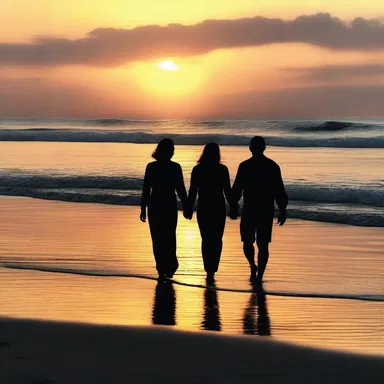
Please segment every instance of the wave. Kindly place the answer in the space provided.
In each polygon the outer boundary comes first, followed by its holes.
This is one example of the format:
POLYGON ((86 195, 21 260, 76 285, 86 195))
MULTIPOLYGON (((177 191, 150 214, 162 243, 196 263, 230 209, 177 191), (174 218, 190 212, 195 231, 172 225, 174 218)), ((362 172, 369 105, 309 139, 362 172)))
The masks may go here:
MULTIPOLYGON (((103 119, 91 119, 86 121, 86 125, 95 126, 99 125, 102 126, 113 126, 117 125, 126 126, 132 126, 141 125, 145 126, 162 125, 176 125, 188 126, 215 127, 221 127, 227 125, 231 125, 232 121, 228 120, 189 120, 166 120, 162 119, 158 120, 132 119, 124 119, 107 118, 103 119)), ((235 120, 234 122, 241 124, 241 121, 235 120)))
MULTIPOLYGON (((137 278, 157 281, 157 277, 149 275, 126 273, 117 271, 103 270, 89 270, 69 268, 61 268, 27 264, 10 264, 8 263, 3 265, 4 268, 13 269, 39 271, 39 272, 56 273, 87 276, 100 277, 110 277, 137 278)), ((267 295, 289 297, 318 298, 339 299, 343 299, 365 301, 375 301, 379 302, 384 301, 384 295, 366 294, 353 294, 331 293, 307 292, 270 291, 269 289, 264 291, 267 295)), ((175 279, 171 279, 169 280, 176 284, 196 288, 239 293, 254 293, 256 289, 238 289, 197 284, 188 283, 175 279)))
POLYGON ((378 209, 373 212, 367 212, 355 210, 354 207, 340 207, 343 209, 336 210, 331 206, 326 206, 322 208, 318 206, 310 207, 299 207, 288 207, 288 217, 310 221, 314 221, 338 224, 367 227, 384 227, 384 214, 383 210, 378 209))
MULTIPOLYGON (((288 208, 288 216, 292 218, 314 221, 369 227, 384 227, 384 216, 382 208, 371 208, 371 210, 367 210, 360 206, 334 206, 327 204, 323 205, 313 205, 298 201, 292 201, 288 208)), ((20 196, 50 200, 71 202, 78 203, 92 203, 118 205, 124 205, 139 206, 141 198, 139 190, 133 191, 129 190, 121 191, 114 191, 91 189, 93 190, 56 190, 0 187, 0 195, 15 196, 20 196)), ((179 210, 181 208, 179 203, 179 210)))
POLYGON ((104 119, 91 119, 86 121, 86 125, 95 126, 113 126, 117 125, 126 126, 134 126, 138 125, 147 126, 166 125, 189 126, 214 127, 219 127, 224 126, 228 124, 231 125, 231 121, 221 120, 223 121, 215 120, 167 120, 161 119, 157 120, 135 119, 124 119, 106 118, 104 119))
POLYGON ((82 175, 60 176, 37 175, 28 173, 16 175, 12 174, 4 174, 4 169, 0 175, 0 187, 19 188, 23 188, 52 189, 56 188, 65 189, 69 188, 110 189, 140 189, 143 184, 143 179, 140 178, 120 176, 86 176, 82 175))
POLYGON ((295 183, 291 184, 287 183, 286 188, 290 199, 295 200, 312 202, 329 203, 358 204, 379 207, 384 207, 384 190, 383 185, 371 186, 343 186, 321 185, 313 183, 295 183))
MULTIPOLYGON (((192 125, 196 126, 209 127, 213 128, 222 127, 228 125, 232 122, 223 120, 224 121, 212 120, 203 121, 199 120, 197 120, 192 122, 192 125)), ((239 123, 237 120, 236 123, 239 123)), ((249 122, 248 123, 249 125, 249 122)))
MULTIPOLYGON (((73 202, 94 203, 118 205, 139 205, 143 179, 138 177, 113 176, 71 175, 51 175, 31 174, 23 170, 5 169, 0 173, 0 195, 13 196, 20 196, 50 200, 73 202)), ((357 226, 384 227, 384 189, 381 181, 374 185, 365 185, 357 186, 318 184, 306 182, 286 182, 286 188, 290 200, 289 209, 289 217, 313 221, 317 221, 352 225, 357 226)))
POLYGON ((331 132, 338 131, 355 130, 370 129, 374 129, 378 127, 373 124, 356 123, 341 121, 327 121, 316 125, 312 125, 312 123, 308 125, 300 125, 295 127, 294 130, 306 132, 331 132))
POLYGON ((87 126, 88 125, 95 126, 99 125, 102 126, 109 126, 122 125, 126 126, 145 125, 151 125, 155 124, 160 121, 158 120, 152 120, 130 119, 120 119, 110 118, 107 118, 103 119, 94 119, 96 120, 91 119, 86 121, 87 126))
POLYGON ((242 120, 237 119, 223 120, 164 120, 126 119, 104 118, 106 119, 92 119, 86 121, 87 125, 96 126, 116 126, 114 125, 130 126, 141 125, 148 126, 161 124, 161 125, 201 127, 218 128, 223 127, 237 129, 259 127, 265 124, 269 128, 273 128, 285 131, 318 132, 331 132, 355 130, 374 130, 382 128, 382 124, 363 122, 356 122, 337 120, 324 121, 312 120, 280 120, 272 121, 252 120, 248 119, 242 120))
POLYGON ((140 205, 141 196, 137 195, 131 195, 127 190, 127 194, 119 193, 98 192, 97 190, 87 191, 75 190, 77 191, 65 190, 37 189, 4 187, 0 187, 0 195, 7 196, 19 196, 50 200, 71 202, 92 203, 118 205, 132 205, 136 206, 140 205))
MULTIPOLYGON (((0 141, 29 141, 52 142, 83 142, 90 143, 94 142, 119 143, 155 144, 161 139, 165 137, 171 138, 178 145, 204 145, 209 142, 214 141, 220 145, 233 146, 247 146, 251 137, 258 132, 255 129, 252 134, 244 135, 205 133, 192 134, 160 133, 117 131, 104 130, 72 129, 58 129, 34 128, 32 129, 0 129, 0 141)), ((328 147, 351 148, 384 148, 384 136, 366 137, 317 137, 285 136, 281 135, 277 136, 264 135, 267 145, 282 147, 328 147)))
MULTIPOLYGON (((143 182, 143 178, 120 176, 86 176, 82 175, 54 176, 29 174, 23 174, 15 175, 15 170, 3 170, 0 174, 0 191, 4 192, 7 188, 15 192, 19 189, 82 189, 80 188, 95 189, 130 190, 138 190, 142 188, 143 182), (5 171, 10 174, 4 174, 5 171)), ((384 189, 382 183, 372 186, 346 186, 309 183, 293 183, 287 182, 286 187, 290 200, 294 200, 321 203, 333 203, 356 204, 379 207, 384 207, 384 189)))

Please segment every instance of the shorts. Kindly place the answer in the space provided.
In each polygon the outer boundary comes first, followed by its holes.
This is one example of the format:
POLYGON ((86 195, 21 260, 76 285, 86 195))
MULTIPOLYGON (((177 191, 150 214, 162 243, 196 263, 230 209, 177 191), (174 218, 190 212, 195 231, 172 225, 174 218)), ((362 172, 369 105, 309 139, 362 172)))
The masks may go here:
POLYGON ((273 216, 269 219, 263 219, 262 221, 254 219, 247 218, 243 216, 241 219, 240 228, 241 240, 242 242, 253 243, 256 241, 258 245, 263 244, 270 243, 272 239, 273 216))

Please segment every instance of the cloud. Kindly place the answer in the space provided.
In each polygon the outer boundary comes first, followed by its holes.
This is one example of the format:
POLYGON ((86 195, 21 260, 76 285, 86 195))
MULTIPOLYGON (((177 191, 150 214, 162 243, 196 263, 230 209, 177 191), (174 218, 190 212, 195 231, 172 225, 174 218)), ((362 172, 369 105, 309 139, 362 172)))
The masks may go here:
POLYGON ((0 65, 64 65, 117 66, 132 61, 149 59, 168 56, 188 56, 205 54, 217 49, 223 49, 256 46, 277 43, 304 43, 335 50, 375 50, 384 49, 384 22, 359 17, 348 23, 327 13, 300 16, 293 20, 272 19, 259 16, 234 20, 207 20, 194 25, 170 24, 166 26, 151 25, 128 29, 100 28, 89 32, 86 37, 74 40, 45 37, 28 44, 0 43, 0 65))
POLYGON ((348 78, 353 78, 365 76, 384 76, 384 64, 362 64, 358 65, 329 65, 316 67, 300 68, 284 68, 283 71, 293 74, 298 77, 316 81, 327 81, 342 80, 348 78))

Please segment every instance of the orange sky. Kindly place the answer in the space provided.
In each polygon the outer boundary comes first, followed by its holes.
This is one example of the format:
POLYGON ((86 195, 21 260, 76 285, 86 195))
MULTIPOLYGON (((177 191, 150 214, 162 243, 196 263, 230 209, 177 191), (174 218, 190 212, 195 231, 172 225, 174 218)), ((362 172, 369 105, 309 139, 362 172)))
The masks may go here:
POLYGON ((165 117, 228 116, 280 116, 290 114, 295 116, 364 115, 380 114, 381 108, 374 100, 384 94, 384 7, 384 0, 365 1, 363 8, 360 1, 298 0, 237 0, 152 1, 102 0, 95 2, 90 0, 44 1, 14 0, 0 3, 2 22, 0 41, 0 117, 43 116, 55 117, 100 116, 165 117), (353 29, 338 32, 339 22, 346 23, 357 17, 364 18, 364 28, 357 23, 353 29), (284 33, 274 18, 281 24, 302 15, 310 15, 307 25, 295 21, 284 33), (172 59, 181 69, 174 71, 165 71, 158 67, 160 61, 172 59), (151 25, 166 26, 170 23, 179 23, 190 27, 149 28, 131 31, 134 27, 151 25), (338 20, 315 17, 318 12, 329 13, 338 20), (67 39, 38 42, 34 39, 43 37, 67 39), (198 24, 208 19, 220 19, 220 23, 198 24), (354 107, 346 100, 353 92, 354 107), (265 17, 266 21, 252 20, 257 15, 265 17), (328 33, 330 23, 336 28, 334 33, 328 33), (374 31, 368 35, 362 30, 368 27, 374 31), (313 101, 311 105, 307 95, 310 89, 313 101), (110 27, 117 30, 99 30, 110 27), (367 19, 377 19, 375 24, 367 19))

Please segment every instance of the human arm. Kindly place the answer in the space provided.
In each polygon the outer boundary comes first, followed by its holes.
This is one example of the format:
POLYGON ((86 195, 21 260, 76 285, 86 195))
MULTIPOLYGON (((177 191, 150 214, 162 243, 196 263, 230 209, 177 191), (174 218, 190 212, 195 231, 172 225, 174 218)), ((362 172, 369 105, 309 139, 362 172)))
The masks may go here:
POLYGON ((148 204, 149 199, 151 190, 150 179, 150 174, 149 163, 146 168, 143 185, 141 201, 141 210, 140 219, 142 222, 146 222, 146 208, 148 204))
POLYGON ((175 183, 177 193, 182 203, 184 217, 191 220, 192 216, 190 213, 191 209, 189 207, 189 203, 187 194, 184 181, 182 170, 179 164, 177 164, 176 177, 176 185, 175 183))
POLYGON ((193 207, 197 197, 198 187, 198 168, 194 167, 192 172, 190 186, 188 195, 190 214, 191 219, 193 215, 193 207))
POLYGON ((229 205, 231 202, 231 190, 230 177, 229 172, 227 167, 224 167, 224 180, 223 186, 224 194, 229 205))
POLYGON ((286 208, 288 204, 288 197, 285 190, 283 179, 282 179, 280 167, 278 167, 277 174, 277 187, 276 189, 275 200, 279 209, 279 214, 277 222, 281 227, 286 221, 286 208))
POLYGON ((231 193, 230 204, 230 212, 229 214, 230 218, 235 219, 239 216, 238 210, 238 201, 240 200, 244 187, 244 180, 243 173, 244 173, 243 169, 242 164, 240 164, 238 170, 232 189, 231 193))

